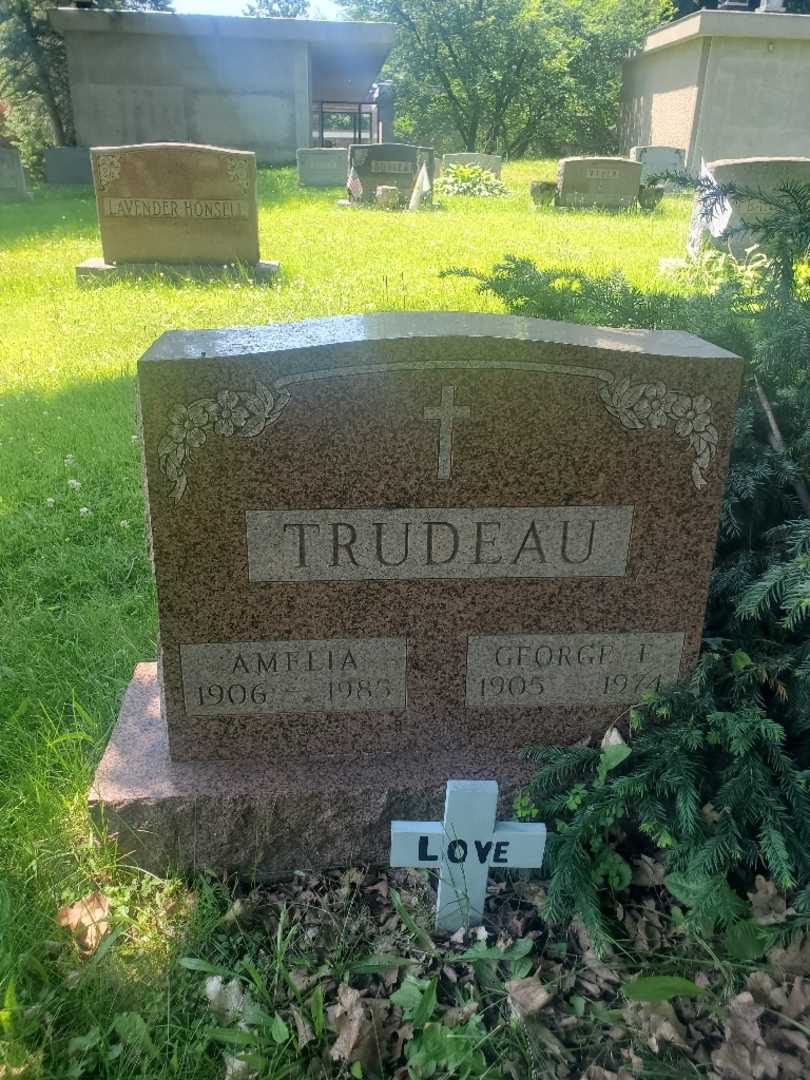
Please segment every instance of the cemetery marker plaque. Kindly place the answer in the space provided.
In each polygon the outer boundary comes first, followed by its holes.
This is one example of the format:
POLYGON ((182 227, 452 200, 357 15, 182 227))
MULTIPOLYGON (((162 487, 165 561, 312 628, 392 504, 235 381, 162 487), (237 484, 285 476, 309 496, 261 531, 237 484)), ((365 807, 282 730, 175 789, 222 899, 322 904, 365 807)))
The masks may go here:
POLYGON ((188 843, 203 864, 266 870, 385 858, 390 818, 437 817, 446 778, 497 778, 506 804, 527 773, 517 751, 532 743, 567 743, 604 733, 644 691, 689 674, 697 657, 741 367, 740 359, 685 333, 606 330, 489 314, 397 313, 315 320, 298 324, 165 334, 141 359, 139 371, 145 466, 160 629, 159 668, 140 666, 97 778, 95 804, 164 843, 174 861, 189 862, 188 843), (193 845, 183 810, 194 802, 193 845))

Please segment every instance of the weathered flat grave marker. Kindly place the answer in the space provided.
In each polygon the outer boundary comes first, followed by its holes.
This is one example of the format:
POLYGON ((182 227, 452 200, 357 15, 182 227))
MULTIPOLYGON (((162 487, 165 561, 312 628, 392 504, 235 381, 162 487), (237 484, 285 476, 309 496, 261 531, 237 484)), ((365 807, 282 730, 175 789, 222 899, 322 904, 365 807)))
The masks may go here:
POLYGON ((170 271, 177 268, 207 276, 214 268, 240 264, 255 277, 272 278, 279 265, 260 261, 258 239, 255 154, 248 152, 188 144, 161 143, 128 146, 92 148, 91 155, 103 259, 90 259, 76 268, 78 281, 110 279, 139 267, 170 271))
POLYGON ((497 780, 506 803, 528 774, 519 749, 601 735, 643 692, 690 673, 698 653, 742 361, 688 334, 600 329, 488 314, 395 313, 165 335, 141 358, 139 377, 149 512, 160 630, 160 679, 153 665, 139 668, 97 780, 97 804, 124 820, 148 857, 149 845, 164 844, 173 860, 239 867, 270 872, 301 866, 385 860, 390 818, 436 819, 447 777, 497 780))
POLYGON ((443 821, 395 821, 391 823, 390 866, 428 869, 439 874, 436 927, 452 932, 463 926, 479 925, 483 918, 489 868, 538 868, 542 865, 547 828, 543 823, 495 822, 499 787, 496 781, 449 780, 447 784, 443 821))
POLYGON ((560 160, 558 164, 558 178, 557 205, 582 208, 597 207, 612 209, 627 208, 636 204, 640 189, 642 163, 621 158, 605 157, 568 157, 560 160))

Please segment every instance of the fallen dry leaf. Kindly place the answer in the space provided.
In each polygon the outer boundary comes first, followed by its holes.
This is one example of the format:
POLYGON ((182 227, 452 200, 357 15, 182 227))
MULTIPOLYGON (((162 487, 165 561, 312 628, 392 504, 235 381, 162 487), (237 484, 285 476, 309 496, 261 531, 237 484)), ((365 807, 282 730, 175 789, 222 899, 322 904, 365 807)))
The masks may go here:
POLYGON ((662 1048, 662 1044, 668 1044, 684 1050, 688 1049, 686 1029, 679 1019, 672 1004, 666 1001, 660 1002, 632 1002, 624 1008, 623 1015, 627 1025, 639 1035, 653 1053, 658 1054, 662 1048))
POLYGON ((511 1002, 521 1019, 525 1019, 541 1011, 555 996, 554 992, 550 991, 533 975, 525 978, 507 981, 505 986, 511 1002))
POLYGON ((461 1006, 453 1006, 448 1008, 442 1015, 441 1019, 443 1024, 450 1028, 456 1027, 465 1023, 477 1012, 479 1007, 478 1002, 473 1001, 461 1006))
POLYGON ((235 1056, 225 1053, 223 1057, 225 1067, 224 1080, 252 1080, 259 1075, 248 1063, 235 1056))
POLYGON ((391 1001, 376 999, 363 999, 359 991, 341 983, 337 990, 338 1003, 327 1011, 327 1019, 337 1033, 337 1038, 329 1054, 335 1061, 359 1062, 367 1069, 376 1069, 380 1063, 385 1042, 384 1021, 391 1009, 391 1001))
POLYGON ((764 926, 779 924, 785 922, 788 915, 794 913, 793 909, 788 908, 784 896, 780 894, 775 884, 771 881, 766 880, 762 875, 757 875, 755 879, 755 890, 747 894, 751 902, 753 916, 757 923, 764 926))
POLYGON ((294 1005, 290 1005, 290 1011, 292 1015, 296 1029, 298 1040, 298 1048, 302 1048, 315 1038, 313 1029, 309 1022, 298 1007, 294 1005))
POLYGON ((58 924, 70 930, 82 953, 89 955, 95 952, 102 939, 109 932, 109 900, 104 894, 96 890, 77 901, 72 905, 61 908, 55 917, 58 924))
POLYGON ((246 1013, 251 1007, 250 999, 243 989, 238 979, 234 978, 226 983, 221 976, 211 976, 205 979, 205 990, 211 1010, 219 1021, 224 1024, 246 1020, 246 1013))

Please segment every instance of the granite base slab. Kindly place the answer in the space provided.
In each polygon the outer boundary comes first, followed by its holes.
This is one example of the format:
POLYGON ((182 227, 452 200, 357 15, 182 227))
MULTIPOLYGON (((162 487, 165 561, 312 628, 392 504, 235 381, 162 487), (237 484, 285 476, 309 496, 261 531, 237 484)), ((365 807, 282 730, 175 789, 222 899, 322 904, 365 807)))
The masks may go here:
POLYGON ((116 835, 123 858, 155 874, 209 869, 259 879, 282 875, 293 870, 356 864, 387 864, 392 819, 441 820, 447 779, 496 779, 500 786, 500 818, 513 818, 512 799, 532 770, 515 755, 442 747, 433 755, 353 754, 349 744, 344 755, 291 757, 292 747, 280 745, 269 749, 266 760, 172 761, 169 756, 167 730, 161 711, 157 664, 138 664, 89 794, 90 811, 97 825, 116 835))
POLYGON ((175 280, 190 278, 200 280, 240 278, 244 272, 255 283, 269 283, 275 279, 280 269, 280 263, 273 261, 262 261, 248 266, 232 265, 140 263, 110 264, 101 257, 94 257, 84 261, 75 267, 77 285, 112 283, 124 277, 150 277, 158 275, 175 280))

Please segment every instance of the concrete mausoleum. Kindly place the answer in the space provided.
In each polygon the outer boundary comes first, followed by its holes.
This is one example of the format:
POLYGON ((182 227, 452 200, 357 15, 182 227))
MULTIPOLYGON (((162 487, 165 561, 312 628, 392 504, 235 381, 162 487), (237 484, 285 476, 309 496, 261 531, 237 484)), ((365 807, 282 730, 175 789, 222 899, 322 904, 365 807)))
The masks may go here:
POLYGON ((348 112, 354 127, 344 133, 348 142, 379 142, 391 137, 393 110, 389 84, 373 85, 394 41, 395 29, 389 23, 188 15, 159 12, 127 12, 57 8, 48 13, 52 27, 65 38, 77 145, 82 147, 163 142, 187 142, 254 151, 259 163, 295 163, 297 147, 329 145, 328 115, 348 112))
POLYGON ((762 12, 702 10, 652 31, 639 51, 626 61, 624 71, 622 142, 627 147, 653 144, 684 149, 688 171, 699 172, 702 161, 751 157, 810 156, 810 126, 806 102, 810 102, 810 16, 762 12))

